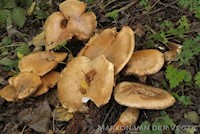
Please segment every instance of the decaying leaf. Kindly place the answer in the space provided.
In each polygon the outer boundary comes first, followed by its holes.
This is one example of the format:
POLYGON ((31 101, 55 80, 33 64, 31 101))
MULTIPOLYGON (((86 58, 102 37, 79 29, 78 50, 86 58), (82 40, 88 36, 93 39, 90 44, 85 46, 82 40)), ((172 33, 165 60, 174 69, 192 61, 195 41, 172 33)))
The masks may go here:
POLYGON ((66 122, 70 121, 73 117, 73 114, 68 112, 68 110, 62 107, 58 107, 54 109, 55 115, 55 120, 57 121, 61 121, 61 122, 65 121, 66 122))
POLYGON ((33 36, 32 42, 35 47, 39 47, 44 46, 45 42, 44 41, 44 31, 42 31, 42 32, 34 37, 33 36))
POLYGON ((32 109, 28 108, 30 109, 25 108, 27 109, 22 109, 20 113, 18 115, 18 120, 28 126, 36 131, 36 132, 43 133, 47 132, 49 129, 50 120, 51 116, 51 109, 49 105, 48 101, 43 101, 45 102, 40 102, 36 108, 32 109))

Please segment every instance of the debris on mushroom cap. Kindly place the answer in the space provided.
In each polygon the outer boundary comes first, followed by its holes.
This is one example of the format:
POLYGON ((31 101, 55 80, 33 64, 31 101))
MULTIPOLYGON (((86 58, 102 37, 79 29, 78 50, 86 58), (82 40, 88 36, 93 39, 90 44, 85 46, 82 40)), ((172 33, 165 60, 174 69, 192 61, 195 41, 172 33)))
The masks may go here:
POLYGON ((98 57, 91 61, 91 70, 85 74, 85 78, 84 80, 88 86, 87 90, 86 88, 85 91, 85 95, 83 92, 83 96, 89 98, 95 103, 97 107, 99 107, 109 102, 111 96, 114 83, 114 68, 113 64, 108 61, 103 55, 98 56, 98 57))
POLYGON ((139 117, 139 109, 135 108, 130 108, 130 107, 128 108, 122 113, 117 121, 114 125, 109 131, 110 134, 116 133, 120 133, 125 129, 123 128, 130 127, 136 123, 139 117))
POLYGON ((63 2, 59 5, 59 8, 62 13, 65 17, 67 19, 71 18, 69 17, 80 16, 84 12, 86 8, 86 4, 83 2, 78 1, 80 0, 67 0, 63 2))
POLYGON ((114 69, 112 63, 108 62, 103 55, 102 55, 93 60, 91 60, 88 58, 83 56, 79 56, 73 59, 69 62, 67 66, 61 73, 60 78, 58 84, 58 97, 63 107, 68 109, 69 112, 73 112, 78 111, 85 112, 86 109, 87 111, 87 107, 83 102, 85 98, 91 99, 98 106, 104 105, 105 104, 109 101, 112 91, 112 89, 114 81, 114 69))
POLYGON ((42 83, 33 95, 33 96, 37 96, 41 95, 45 93, 50 89, 48 88, 53 88, 57 83, 58 82, 60 73, 55 71, 52 71, 43 76, 41 78, 42 83))
POLYGON ((16 100, 17 96, 17 93, 15 88, 10 85, 5 86, 3 89, 0 90, 0 97, 1 97, 7 101, 11 101, 11 102, 16 100))
POLYGON ((35 52, 23 57, 19 62, 18 65, 21 72, 32 72, 41 76, 45 75, 47 73, 57 66, 58 63, 62 61, 67 57, 67 53, 52 52, 46 51, 41 51, 39 52, 35 52))
POLYGON ((133 53, 131 58, 127 65, 126 73, 127 75, 131 75, 133 74, 138 76, 142 76, 156 73, 157 72, 163 67, 164 63, 164 57, 162 53, 160 51, 152 49, 147 49, 149 50, 141 50, 133 53))
POLYGON ((115 87, 114 92, 114 97, 117 102, 122 105, 124 105, 130 107, 142 109, 154 109, 156 110, 163 109, 167 108, 171 106, 175 103, 175 99, 174 98, 171 94, 164 90, 159 88, 156 88, 139 83, 131 82, 121 82, 115 87))
POLYGON ((17 99, 23 99, 28 97, 34 93, 40 85, 41 84, 41 80, 39 76, 39 75, 33 73, 27 72, 20 72, 20 73, 13 77, 9 78, 8 83, 9 81, 9 84, 15 88, 17 93, 16 92, 17 96, 17 99))
POLYGON ((177 55, 181 52, 182 46, 182 45, 172 42, 169 42, 168 47, 169 47, 169 51, 167 51, 163 53, 165 61, 167 61, 169 64, 171 61, 175 61, 178 60, 177 55))
POLYGON ((131 57, 132 54, 134 50, 135 44, 134 33, 132 29, 130 27, 126 26, 125 27, 124 26, 118 34, 115 29, 115 28, 105 30, 99 34, 97 34, 91 38, 89 42, 86 45, 81 51, 79 54, 80 55, 85 56, 91 59, 93 59, 97 57, 99 55, 105 55, 105 56, 110 62, 114 64, 115 71, 115 75, 116 74, 122 70, 123 68, 127 63, 131 57))
POLYGON ((68 31, 67 33, 66 30, 67 21, 61 12, 57 11, 57 12, 52 13, 47 19, 45 22, 44 30, 45 42, 45 46, 46 50, 48 50, 52 49, 63 42, 72 38, 72 34, 71 36, 68 31))

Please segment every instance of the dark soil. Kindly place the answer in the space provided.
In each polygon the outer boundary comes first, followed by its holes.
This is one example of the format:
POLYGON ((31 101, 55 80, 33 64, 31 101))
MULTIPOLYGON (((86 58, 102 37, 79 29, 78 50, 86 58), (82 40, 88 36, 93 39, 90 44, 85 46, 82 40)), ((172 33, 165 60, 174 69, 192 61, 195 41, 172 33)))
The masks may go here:
MULTIPOLYGON (((40 134, 29 126, 31 121, 32 123, 30 112, 35 112, 35 110, 42 115, 50 110, 51 114, 47 117, 51 120, 45 118, 43 123, 47 123, 47 126, 40 126, 47 129, 46 134, 64 134, 62 133, 71 134, 83 134, 100 133, 98 129, 100 125, 110 126, 114 124, 120 115, 126 107, 121 106, 114 101, 113 96, 108 104, 98 109, 93 102, 88 102, 89 109, 89 113, 85 114, 81 113, 74 113, 74 116, 70 122, 63 122, 55 121, 53 117, 53 111, 55 107, 55 103, 59 103, 55 95, 56 87, 46 94, 36 98, 32 97, 23 101, 10 103, 0 99, 0 133, 5 134, 18 134, 21 132, 25 134, 40 134), (27 114, 24 120, 20 119, 23 111, 27 114), (43 111, 37 109, 39 105, 46 106, 46 109, 41 108, 43 111), (51 94, 54 94, 53 99, 51 94)), ((107 5, 108 1, 104 0, 95 0, 90 4, 89 4, 87 9, 92 11, 97 15, 98 30, 102 30, 106 28, 113 27, 119 29, 123 26, 128 25, 134 30, 140 28, 144 33, 140 36, 136 35, 136 45, 135 51, 147 48, 144 43, 146 40, 147 25, 155 31, 159 29, 160 24, 165 20, 169 20, 175 23, 183 15, 187 16, 194 25, 198 22, 192 15, 192 13, 178 6, 177 1, 169 0, 162 0, 161 2, 157 2, 157 0, 152 0, 150 1, 156 5, 149 11, 147 11, 136 3, 127 9, 121 12, 116 20, 105 17, 105 14, 110 11, 121 8, 127 5, 132 0, 114 0, 111 4, 107 5)), ((165 110, 177 125, 183 123, 188 124, 189 120, 184 119, 183 114, 189 111, 196 111, 200 116, 200 92, 195 89, 184 90, 184 87, 179 87, 174 90, 182 90, 185 94, 191 97, 193 104, 185 106, 178 101, 171 107, 165 110)), ((28 35, 31 37, 25 40, 16 36, 12 37, 14 41, 24 41, 31 40, 33 36, 39 34, 42 30, 45 19, 41 20, 37 20, 34 16, 30 16, 22 29, 17 29, 22 33, 28 35)), ((165 79, 165 65, 161 71, 153 75, 148 76, 146 84, 156 87, 162 87, 161 83, 163 79, 165 79)), ((148 110, 141 110, 141 113, 136 125, 140 125, 143 121, 154 121, 155 118, 160 116, 160 111, 148 110)), ((84 45, 87 42, 80 42, 73 39, 67 46, 73 54, 75 56, 84 45)), ((14 74, 2 70, 2 66, 0 64, 0 74, 3 80, 0 85, 0 88, 4 87, 7 83, 8 78, 14 74)), ((139 82, 138 78, 131 76, 124 76, 121 71, 117 80, 117 83, 125 80, 139 82)), ((53 0, 52 7, 49 7, 48 12, 51 13, 58 10, 58 4, 63 0, 53 0)), ((6 30, 4 29, 0 29, 0 39, 7 35, 6 30)), ((194 71, 194 67, 189 66, 188 69, 190 72, 194 71)), ((198 71, 199 69, 199 57, 194 62, 198 63, 198 71)), ((56 70, 60 70, 64 66, 60 65, 56 70)), ((189 37, 196 33, 189 33, 189 37)), ((58 51, 66 51, 66 49, 62 49, 58 51)), ((11 53, 10 57, 16 56, 11 53)))

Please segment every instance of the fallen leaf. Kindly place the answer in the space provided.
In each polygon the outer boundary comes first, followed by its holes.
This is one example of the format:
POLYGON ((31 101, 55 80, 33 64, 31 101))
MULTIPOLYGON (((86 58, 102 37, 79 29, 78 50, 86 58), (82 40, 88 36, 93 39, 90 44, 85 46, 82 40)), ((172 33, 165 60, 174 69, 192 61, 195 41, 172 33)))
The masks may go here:
POLYGON ((31 16, 35 8, 36 4, 36 2, 33 2, 30 7, 27 11, 26 15, 27 14, 29 16, 31 16))
POLYGON ((44 31, 42 31, 42 32, 34 37, 33 36, 32 42, 35 47, 39 47, 44 46, 44 31))
POLYGON ((199 123, 199 118, 198 114, 194 111, 190 111, 184 114, 184 118, 190 120, 192 123, 197 124, 199 123))
POLYGON ((45 101, 41 103, 38 103, 38 106, 36 108, 32 109, 28 108, 21 110, 21 111, 18 116, 18 120, 21 122, 26 123, 24 124, 28 126, 37 132, 42 133, 46 133, 49 129, 50 120, 51 116, 51 111, 48 101, 45 101))
POLYGON ((145 33, 143 30, 143 28, 141 24, 138 24, 136 27, 135 34, 140 37, 142 37, 145 33))
POLYGON ((73 114, 68 112, 68 110, 62 107, 58 107, 54 109, 55 115, 55 120, 57 121, 61 121, 61 122, 65 121, 66 122, 70 121, 73 117, 73 114))

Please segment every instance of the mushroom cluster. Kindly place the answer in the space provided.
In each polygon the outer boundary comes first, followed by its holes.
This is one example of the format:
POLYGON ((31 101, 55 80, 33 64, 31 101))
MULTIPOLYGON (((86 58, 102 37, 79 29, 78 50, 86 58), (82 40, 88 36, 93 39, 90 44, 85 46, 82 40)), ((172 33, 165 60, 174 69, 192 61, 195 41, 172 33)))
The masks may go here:
POLYGON ((174 97, 164 89, 156 88, 139 83, 126 81, 119 83, 115 86, 115 77, 123 70, 126 75, 134 75, 138 77, 144 77, 158 72, 163 66, 165 61, 163 53, 155 49, 142 50, 134 52, 135 42, 134 31, 128 26, 124 26, 118 33, 115 28, 108 28, 91 36, 96 28, 96 15, 92 12, 85 12, 86 4, 77 0, 67 0, 59 5, 60 11, 55 12, 48 17, 45 23, 45 29, 44 33, 45 37, 45 45, 46 51, 36 52, 23 57, 19 62, 20 73, 17 75, 9 79, 9 84, 0 91, 0 96, 8 101, 14 101, 24 99, 30 96, 38 96, 47 92, 49 88, 53 87, 57 84, 58 99, 60 100, 62 106, 72 113, 77 112, 82 112, 87 113, 88 109, 87 102, 92 101, 99 108, 108 103, 113 93, 115 101, 121 105, 128 107, 121 115, 116 123, 110 133, 121 132, 120 127, 130 126, 134 124, 139 117, 139 109, 153 109, 158 110, 167 108, 175 103, 174 97), (70 40, 74 36, 80 40, 84 40, 89 39, 88 43, 82 49, 77 56, 66 63, 66 67, 60 73, 52 70, 56 67, 58 63, 62 61, 67 57, 67 53, 58 52, 54 52, 51 50, 64 41, 70 40))
POLYGON ((85 12, 86 6, 86 4, 77 0, 67 0, 63 2, 59 5, 59 7, 60 11, 55 12, 50 15, 47 19, 44 26, 45 46, 46 50, 50 50, 54 48, 60 44, 71 39, 74 36, 80 40, 85 40, 91 37, 93 33, 96 28, 97 23, 95 14, 91 11, 89 12, 85 12))
POLYGON ((29 97, 30 96, 37 96, 41 95, 45 93, 50 89, 48 88, 53 88, 57 83, 58 82, 60 73, 52 70, 57 66, 59 62, 61 62, 67 57, 67 53, 57 52, 39 51, 41 52, 35 52, 23 57, 19 62, 18 64, 20 72, 15 76, 12 77, 8 79, 8 85, 3 88, 0 92, 0 96, 6 100, 9 101, 15 101, 22 100, 29 97))

